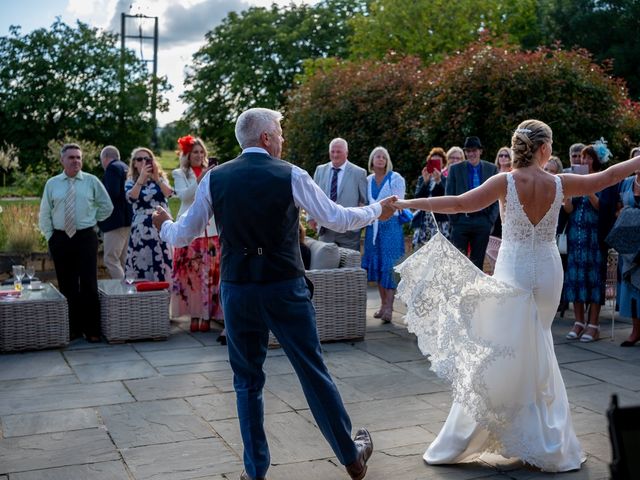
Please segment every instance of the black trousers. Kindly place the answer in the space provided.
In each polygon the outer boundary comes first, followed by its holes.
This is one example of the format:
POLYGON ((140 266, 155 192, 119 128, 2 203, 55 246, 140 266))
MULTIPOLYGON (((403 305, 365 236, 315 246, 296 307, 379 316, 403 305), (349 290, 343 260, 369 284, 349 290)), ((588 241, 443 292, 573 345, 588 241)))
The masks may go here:
POLYGON ((72 338, 82 335, 93 336, 99 336, 101 331, 100 326, 100 311, 97 284, 97 257, 98 241, 97 236, 93 228, 80 230, 70 239, 64 231, 55 230, 48 243, 50 252, 53 259, 60 291, 67 298, 69 309, 70 333, 72 338))
POLYGON ((469 258, 482 272, 483 265, 492 225, 484 217, 480 217, 473 223, 458 223, 451 225, 450 242, 466 256, 469 248, 470 249, 469 258))

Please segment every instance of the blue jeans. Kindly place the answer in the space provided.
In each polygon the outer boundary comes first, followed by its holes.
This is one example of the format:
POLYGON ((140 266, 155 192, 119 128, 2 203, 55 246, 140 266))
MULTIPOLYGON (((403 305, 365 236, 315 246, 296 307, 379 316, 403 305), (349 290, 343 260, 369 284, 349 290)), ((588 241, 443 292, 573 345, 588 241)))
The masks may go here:
POLYGON ((351 423, 338 391, 324 363, 315 323, 315 313, 304 277, 265 283, 243 283, 221 282, 221 293, 230 362, 234 375, 234 387, 237 398, 237 408, 244 448, 244 463, 247 474, 252 478, 265 477, 270 463, 270 455, 263 423, 264 418, 263 391, 265 376, 262 368, 267 354, 269 329, 276 336, 297 374, 307 401, 318 426, 342 464, 346 465, 356 460, 357 452, 351 436, 351 423))

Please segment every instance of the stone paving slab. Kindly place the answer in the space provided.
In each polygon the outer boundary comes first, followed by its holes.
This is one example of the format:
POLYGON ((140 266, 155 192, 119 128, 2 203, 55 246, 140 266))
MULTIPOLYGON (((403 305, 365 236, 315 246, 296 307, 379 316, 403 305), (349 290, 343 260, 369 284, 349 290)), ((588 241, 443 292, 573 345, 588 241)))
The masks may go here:
POLYGON ((118 448, 123 449, 134 447, 212 437, 215 435, 206 422, 192 411, 188 403, 181 399, 131 403, 99 408, 99 413, 111 437, 118 448))
POLYGON ((163 375, 175 375, 193 373, 202 373, 209 372, 224 371, 226 375, 231 375, 231 368, 228 361, 210 361, 212 362, 207 362, 191 364, 187 364, 164 366, 156 367, 156 370, 163 375))
POLYGON ((616 359, 602 359, 589 361, 586 365, 575 365, 573 364, 565 365, 566 368, 595 378, 599 380, 637 392, 640 391, 640 366, 629 364, 616 359))
POLYGON ((96 410, 92 408, 80 408, 76 409, 13 415, 9 415, 0 417, 2 434, 4 438, 32 435, 47 433, 62 432, 99 427, 99 423, 96 410))
POLYGON ((130 402, 135 400, 120 382, 105 382, 107 383, 59 385, 37 388, 16 389, 9 391, 0 391, 0 416, 14 414, 88 407, 130 402))
MULTIPOLYGON (((97 463, 51 468, 11 474, 11 480, 70 480, 74 479, 107 480, 127 480, 130 478, 122 461, 110 461, 97 463)), ((1 480, 7 477, 0 477, 1 480)))
MULTIPOLYGON (((298 378, 295 374, 289 374, 287 375, 272 375, 267 377, 265 388, 281 399, 292 408, 296 410, 309 409, 308 405, 298 378)), ((339 391, 343 401, 347 405, 351 403, 371 400, 372 397, 355 388, 349 381, 343 381, 334 377, 334 381, 339 391)))
POLYGON ((93 383, 110 381, 146 378, 158 376, 157 372, 146 360, 136 360, 132 361, 113 362, 98 364, 80 365, 74 366, 73 369, 82 383, 93 383))
MULTIPOLYGON (((335 461, 325 460, 317 460, 281 465, 275 465, 270 468, 268 472, 269 479, 280 480, 344 480, 348 478, 344 468, 335 461)), ((230 479, 237 480, 239 477, 239 475, 227 477, 230 479)))
POLYGON ((239 456, 227 448, 221 438, 207 438, 203 439, 177 442, 126 449, 122 453, 124 459, 136 480, 183 480, 192 479, 232 472, 239 472, 243 469, 239 456))
POLYGON ((66 351, 64 355, 71 366, 101 364, 112 362, 117 362, 143 360, 141 356, 130 344, 118 344, 120 345, 104 346, 100 348, 66 351))
POLYGON ((119 459, 119 455, 106 432, 102 429, 94 428, 70 432, 66 432, 19 437, 0 440, 0 473, 7 474, 28 470, 33 470, 78 464, 101 462, 119 459))
POLYGON ((138 342, 130 344, 137 352, 162 351, 175 349, 194 348, 198 348, 206 345, 196 337, 180 330, 176 333, 172 333, 167 340, 159 341, 138 342))
MULTIPOLYGON (((298 462, 334 458, 333 452, 316 426, 304 416, 294 412, 273 414, 265 414, 265 427, 267 432, 272 464, 282 464, 291 463, 293 458, 298 462)), ((242 455, 241 437, 237 420, 230 420, 214 421, 210 422, 216 432, 227 441, 230 447, 235 449, 238 455, 242 455)))
POLYGON ((69 371, 73 374, 56 376, 37 378, 21 379, 0 381, 0 392, 14 390, 20 390, 26 388, 38 388, 51 386, 76 384, 80 383, 76 375, 71 371, 69 371))
POLYGON ((375 339, 366 338, 365 341, 355 344, 355 347, 369 353, 390 363, 401 362, 415 360, 419 360, 424 357, 419 350, 415 339, 409 339, 396 337, 390 337, 375 339))
POLYGON ((560 365, 577 362, 582 362, 588 360, 607 358, 607 357, 599 353, 581 348, 571 343, 559 345, 555 345, 555 352, 557 360, 560 365))
POLYGON ((449 390, 447 386, 425 381, 416 375, 406 371, 404 372, 392 373, 384 375, 369 375, 361 377, 351 377, 347 380, 351 386, 375 399, 383 399, 410 396, 449 390))
MULTIPOLYGON (((192 407, 195 412, 207 421, 230 419, 238 419, 235 393, 231 392, 213 394, 188 397, 184 398, 192 407)), ((291 411, 292 408, 266 389, 263 396, 264 399, 265 413, 269 414, 274 413, 282 413, 291 411)))
POLYGON ((66 375, 73 373, 59 351, 44 351, 42 352, 21 353, 6 355, 0 355, 0 381, 66 375))
POLYGON ((571 388, 567 388, 569 403, 580 406, 598 413, 604 415, 609 407, 612 395, 617 393, 620 406, 625 406, 640 405, 640 393, 628 390, 606 383, 600 383, 598 384, 571 388))
POLYGON ((165 366, 209 362, 224 361, 228 361, 228 355, 226 347, 207 347, 203 346, 201 347, 187 348, 171 350, 171 354, 169 356, 166 351, 144 351, 139 353, 154 367, 160 367, 165 366))
POLYGON ((594 385, 602 382, 599 380, 590 376, 579 373, 564 367, 560 367, 560 369, 563 379, 566 388, 582 386, 590 385, 594 385))
POLYGON ((325 362, 332 375, 342 379, 367 375, 384 375, 403 371, 394 365, 361 350, 354 349, 350 351, 326 352, 325 357, 325 362))
POLYGON ((128 380, 124 382, 126 386, 133 395, 137 401, 177 398, 188 396, 216 393, 218 390, 203 374, 186 374, 136 380, 128 380))

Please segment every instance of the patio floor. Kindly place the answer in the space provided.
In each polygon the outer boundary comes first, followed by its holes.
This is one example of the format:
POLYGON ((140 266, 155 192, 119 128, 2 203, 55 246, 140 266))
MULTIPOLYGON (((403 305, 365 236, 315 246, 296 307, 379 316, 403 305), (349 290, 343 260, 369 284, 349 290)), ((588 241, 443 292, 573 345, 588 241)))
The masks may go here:
MULTIPOLYGON (((0 355, 0 480, 138 479, 238 479, 242 468, 242 450, 226 348, 215 343, 216 332, 190 334, 187 321, 172 323, 172 336, 166 342, 139 342, 116 345, 90 344, 78 339, 65 349, 0 355)), ((419 352, 414 337, 402 326, 400 312, 395 315, 396 324, 382 325, 371 316, 378 306, 376 290, 369 288, 367 337, 364 342, 324 344, 325 358, 351 415, 354 427, 367 426, 376 444, 366 480, 467 479, 483 478, 528 480, 556 477, 512 463, 497 467, 479 463, 457 466, 435 467, 424 464, 422 454, 439 430, 450 408, 449 387, 428 370, 428 362, 419 352)), ((563 339, 573 321, 569 312, 553 326, 556 350, 571 404, 575 428, 588 458, 581 471, 561 474, 563 480, 609 478, 610 447, 605 414, 612 393, 617 393, 622 405, 640 405, 640 348, 619 348, 631 328, 628 322, 616 320, 615 342, 610 341, 610 313, 603 309, 603 339, 588 345, 563 339)), ((270 350, 266 364, 266 425, 272 455, 271 480, 339 480, 348 478, 315 425, 290 364, 280 349, 270 350)))

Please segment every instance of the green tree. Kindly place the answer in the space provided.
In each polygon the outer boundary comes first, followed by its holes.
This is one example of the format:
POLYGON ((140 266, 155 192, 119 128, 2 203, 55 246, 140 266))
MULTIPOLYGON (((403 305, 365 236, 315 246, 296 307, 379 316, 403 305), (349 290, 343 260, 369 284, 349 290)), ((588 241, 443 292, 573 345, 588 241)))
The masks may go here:
POLYGON ((409 186, 417 177, 429 149, 435 146, 449 147, 462 144, 466 136, 478 135, 485 146, 484 159, 492 160, 498 148, 509 143, 514 128, 526 118, 537 118, 548 123, 554 129, 554 149, 567 163, 566 154, 571 143, 578 141, 587 143, 605 136, 616 159, 626 158, 630 147, 640 138, 640 105, 629 99, 623 81, 611 77, 608 71, 594 63, 590 55, 584 50, 570 51, 554 48, 524 52, 514 45, 497 47, 479 40, 462 52, 426 67, 414 56, 392 62, 364 60, 315 66, 314 72, 301 86, 290 92, 286 118, 286 158, 310 171, 326 159, 327 143, 335 136, 345 137, 350 145, 350 160, 364 167, 370 151, 379 144, 389 149, 395 169, 405 176, 409 186))
POLYGON ((552 37, 569 46, 579 46, 587 49, 594 54, 595 59, 602 63, 609 59, 613 60, 613 73, 625 79, 634 98, 640 98, 640 63, 639 59, 640 45, 640 0, 555 0, 551 14, 547 17, 552 37))
POLYGON ((177 140, 181 137, 191 133, 195 131, 195 127, 187 121, 183 119, 179 119, 179 120, 171 122, 162 127, 159 133, 158 139, 159 147, 162 150, 176 151, 178 149, 177 140))
POLYGON ((292 4, 283 8, 273 4, 270 8, 254 7, 240 13, 232 12, 213 30, 206 35, 206 45, 195 54, 185 82, 187 89, 183 97, 189 105, 185 118, 198 127, 198 133, 215 145, 217 151, 224 160, 238 152, 232 125, 240 111, 254 106, 278 108, 282 105, 286 91, 293 86, 295 77, 302 72, 302 64, 305 59, 347 55, 347 38, 351 30, 346 20, 355 13, 366 10, 367 0, 324 0, 316 5, 292 4))
MULTIPOLYGON (((75 28, 57 19, 49 29, 37 29, 26 35, 21 35, 19 27, 11 26, 9 36, 0 37, 0 138, 17 146, 21 152, 21 162, 26 166, 39 162, 44 157, 49 140, 58 140, 68 135, 102 145, 108 143, 116 145, 125 153, 140 144, 148 145, 152 129, 149 107, 152 79, 145 66, 131 51, 124 51, 124 95, 120 95, 120 78, 121 58, 119 44, 116 34, 100 31, 78 21, 75 28)), ((165 79, 159 79, 159 93, 169 88, 165 79)), ((167 103, 161 96, 158 107, 162 110, 167 109, 167 103)))
POLYGON ((506 35, 510 41, 520 44, 527 48, 535 48, 544 37, 541 22, 550 0, 486 0, 479 2, 472 0, 375 0, 370 6, 370 14, 366 16, 358 16, 353 19, 354 33, 352 41, 352 51, 355 57, 381 59, 391 52, 400 56, 411 55, 418 56, 428 63, 436 62, 446 55, 463 49, 482 34, 489 33, 497 38, 506 35))

